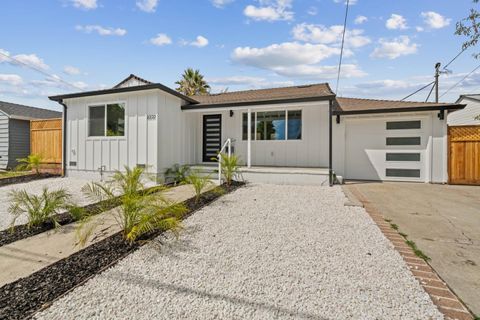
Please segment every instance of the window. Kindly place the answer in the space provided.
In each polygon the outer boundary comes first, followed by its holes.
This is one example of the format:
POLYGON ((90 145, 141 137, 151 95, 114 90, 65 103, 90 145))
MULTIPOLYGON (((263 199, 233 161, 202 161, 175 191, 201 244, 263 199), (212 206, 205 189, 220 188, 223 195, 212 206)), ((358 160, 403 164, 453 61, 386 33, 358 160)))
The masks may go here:
MULTIPOLYGON (((252 113, 252 140, 302 140, 302 110, 291 110, 289 111, 283 110, 281 111, 273 111, 252 113)), ((247 141, 248 119, 248 113, 242 113, 242 139, 247 141)))
POLYGON ((256 131, 256 140, 285 140, 285 132, 286 128, 285 111, 276 111, 272 112, 257 112, 256 131))
POLYGON ((416 161, 416 162, 420 161, 420 153, 386 153, 386 161, 416 161))
POLYGON ((421 129, 421 121, 419 120, 415 121, 401 121, 387 122, 386 125, 386 129, 389 130, 393 130, 412 129, 421 129))
POLYGON ((125 104, 117 103, 112 104, 89 106, 89 136, 93 137, 98 136, 125 136, 125 104))
MULTIPOLYGON (((247 130, 248 124, 248 113, 243 113, 242 116, 242 138, 243 140, 247 140, 248 138, 247 134, 248 134, 247 130)), ((253 111, 251 114, 251 139, 254 139, 255 137, 255 114, 253 111)))
POLYGON ((288 140, 300 140, 302 137, 302 121, 301 110, 297 110, 299 111, 288 111, 288 140))
POLYGON ((386 172, 386 176, 389 177, 393 177, 412 178, 420 178, 420 169, 388 169, 387 167, 386 172))
POLYGON ((412 145, 420 145, 421 143, 421 138, 419 137, 387 137, 386 140, 386 145, 389 146, 393 146, 412 145))

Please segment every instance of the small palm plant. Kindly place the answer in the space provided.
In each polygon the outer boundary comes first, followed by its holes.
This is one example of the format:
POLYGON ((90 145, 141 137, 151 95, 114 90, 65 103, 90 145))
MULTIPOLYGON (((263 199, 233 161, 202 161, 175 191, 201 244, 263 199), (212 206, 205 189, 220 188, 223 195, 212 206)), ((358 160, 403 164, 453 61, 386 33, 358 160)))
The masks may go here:
MULTIPOLYGON (((142 178, 144 170, 138 167, 131 169, 125 166, 125 173, 117 171, 110 182, 105 184, 97 183, 91 183, 84 186, 82 190, 89 198, 106 203, 110 201, 114 201, 119 194, 121 205, 109 211, 112 214, 122 230, 124 239, 131 243, 135 241, 142 235, 159 230, 172 230, 176 235, 181 227, 180 219, 186 211, 185 206, 169 202, 166 198, 162 196, 163 186, 159 186, 147 189, 142 182, 142 178)), ((77 231, 81 244, 85 244, 93 230, 97 226, 90 224, 92 215, 84 217, 77 231)))
POLYGON ((184 182, 190 171, 190 166, 186 165, 182 165, 176 164, 169 168, 165 171, 165 178, 168 180, 172 179, 175 186, 180 183, 184 182))
POLYGON ((222 153, 220 158, 221 158, 220 162, 222 173, 223 176, 228 187, 231 186, 233 179, 238 175, 239 169, 239 160, 238 156, 234 155, 230 155, 222 153))
POLYGON ((40 169, 43 161, 43 157, 40 155, 36 154, 31 154, 25 158, 17 159, 17 160, 20 164, 15 169, 19 171, 34 170, 37 175, 40 173, 40 169))
POLYGON ((209 176, 202 176, 199 170, 192 170, 189 175, 185 178, 185 183, 190 184, 192 185, 195 191, 195 204, 198 204, 202 191, 208 186, 212 184, 212 183, 209 176))
POLYGON ((19 217, 26 214, 28 217, 28 228, 39 225, 50 220, 54 223, 55 227, 60 226, 55 216, 62 210, 69 209, 73 206, 71 203, 71 195, 66 190, 62 189, 53 191, 49 191, 47 187, 44 187, 40 195, 29 194, 24 190, 15 190, 10 193, 10 203, 9 211, 14 217, 11 223, 11 228, 13 229, 16 221, 19 217))

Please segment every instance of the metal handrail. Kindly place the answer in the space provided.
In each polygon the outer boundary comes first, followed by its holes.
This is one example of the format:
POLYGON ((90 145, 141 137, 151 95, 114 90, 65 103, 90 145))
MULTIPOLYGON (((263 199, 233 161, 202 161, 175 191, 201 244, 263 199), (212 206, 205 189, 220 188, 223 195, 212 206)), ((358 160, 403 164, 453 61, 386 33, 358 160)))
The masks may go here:
POLYGON ((223 145, 219 152, 217 156, 218 160, 218 184, 221 185, 222 179, 222 172, 221 167, 222 153, 226 150, 224 149, 228 147, 228 157, 232 156, 231 155, 231 146, 232 140, 229 138, 228 138, 223 145))

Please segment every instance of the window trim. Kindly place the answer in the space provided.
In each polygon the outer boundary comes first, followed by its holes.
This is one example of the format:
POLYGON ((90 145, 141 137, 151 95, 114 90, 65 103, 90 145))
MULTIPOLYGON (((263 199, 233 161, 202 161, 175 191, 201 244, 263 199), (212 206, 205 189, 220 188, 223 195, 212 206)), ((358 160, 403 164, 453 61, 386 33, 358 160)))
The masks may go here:
MULTIPOLYGON (((253 116, 252 126, 254 130, 252 136, 251 141, 262 142, 288 142, 303 141, 304 137, 304 108, 300 107, 289 107, 287 108, 264 109, 252 110, 251 113, 253 116), (256 127, 258 119, 257 117, 257 113, 262 112, 274 112, 283 111, 285 112, 285 139, 277 140, 261 140, 257 139, 257 134, 256 127), (288 111, 301 111, 301 139, 288 139, 288 111)), ((247 114, 247 121, 248 119, 248 111, 243 112, 242 110, 241 115, 241 132, 240 134, 242 142, 247 142, 248 138, 243 140, 243 114, 247 114)))
POLYGON ((128 120, 127 113, 127 105, 126 101, 122 100, 118 100, 114 101, 98 102, 90 103, 86 104, 86 114, 87 118, 86 125, 86 140, 102 140, 106 139, 113 140, 126 140, 127 136, 128 125, 127 124, 128 120), (124 135, 122 136, 106 136, 107 124, 107 105, 111 104, 124 104, 124 118, 125 122, 124 135), (90 107, 95 107, 101 106, 105 106, 104 128, 104 136, 90 136, 90 107))

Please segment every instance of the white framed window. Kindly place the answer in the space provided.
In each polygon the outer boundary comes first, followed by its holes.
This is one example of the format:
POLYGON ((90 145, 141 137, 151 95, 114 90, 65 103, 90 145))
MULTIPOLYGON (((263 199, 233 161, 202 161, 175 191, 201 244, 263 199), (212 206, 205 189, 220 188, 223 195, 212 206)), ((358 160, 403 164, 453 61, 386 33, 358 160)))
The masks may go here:
MULTIPOLYGON (((252 140, 262 141, 263 140, 302 140, 302 110, 280 110, 278 111, 265 111, 253 112, 251 113, 252 125, 251 132, 252 130, 252 140)), ((242 113, 242 140, 247 140, 248 127, 248 113, 242 113)))
POLYGON ((104 104, 96 104, 88 107, 88 137, 121 137, 125 136, 125 103, 108 103, 104 104))

